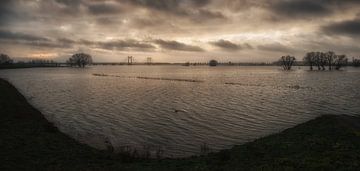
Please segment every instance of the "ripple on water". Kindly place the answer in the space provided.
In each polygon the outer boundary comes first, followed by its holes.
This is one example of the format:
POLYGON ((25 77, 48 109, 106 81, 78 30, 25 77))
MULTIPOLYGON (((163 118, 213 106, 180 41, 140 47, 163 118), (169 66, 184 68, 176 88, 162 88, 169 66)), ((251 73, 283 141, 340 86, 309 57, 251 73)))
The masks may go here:
POLYGON ((114 147, 120 149, 125 146, 132 146, 138 148, 149 146, 154 150, 161 147, 167 157, 181 157, 195 154, 199 154, 201 144, 206 143, 214 150, 229 148, 235 144, 240 144, 282 130, 323 114, 359 114, 360 108, 360 93, 357 88, 360 84, 359 69, 349 69, 343 72, 310 72, 299 70, 292 72, 283 72, 273 67, 218 67, 212 68, 202 67, 158 66, 113 66, 103 67, 97 66, 82 70, 67 68, 43 68, 8 70, 0 70, 0 76, 9 80, 52 122, 62 131, 79 140, 97 148, 105 148, 105 140, 109 141, 114 147))

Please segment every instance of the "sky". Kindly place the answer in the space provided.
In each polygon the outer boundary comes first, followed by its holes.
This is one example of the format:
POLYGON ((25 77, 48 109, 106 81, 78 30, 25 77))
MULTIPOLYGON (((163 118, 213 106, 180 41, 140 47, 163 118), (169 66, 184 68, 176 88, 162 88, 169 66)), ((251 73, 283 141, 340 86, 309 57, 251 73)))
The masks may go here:
POLYGON ((345 54, 349 57, 360 56, 360 0, 194 0, 0 0, 0 52, 19 59, 42 58, 64 61, 75 53, 89 53, 95 62, 125 62, 128 56, 133 56, 136 62, 145 62, 147 57, 151 57, 154 62, 205 62, 211 59, 215 59, 222 62, 271 62, 284 55, 293 55, 300 61, 308 51, 334 51, 339 54, 345 54))

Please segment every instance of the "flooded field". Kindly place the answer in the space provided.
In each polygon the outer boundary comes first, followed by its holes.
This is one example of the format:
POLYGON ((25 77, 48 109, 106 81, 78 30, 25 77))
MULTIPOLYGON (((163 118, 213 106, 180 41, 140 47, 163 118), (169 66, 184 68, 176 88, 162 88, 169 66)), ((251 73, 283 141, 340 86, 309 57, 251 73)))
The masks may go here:
POLYGON ((236 144, 241 144, 269 134, 275 133, 323 114, 346 114, 355 115, 360 114, 360 69, 348 67, 341 71, 307 71, 307 67, 297 68, 293 71, 284 72, 278 67, 212 67, 202 66, 194 67, 172 66, 94 66, 83 69, 73 68, 42 68, 7 70, 0 70, 0 77, 8 80, 24 94, 28 100, 62 131, 80 141, 97 148, 105 148, 108 143, 119 150, 124 147, 145 148, 154 151, 161 148, 165 156, 172 157, 182 157, 201 153, 200 148, 204 143, 213 151, 231 147, 236 144))

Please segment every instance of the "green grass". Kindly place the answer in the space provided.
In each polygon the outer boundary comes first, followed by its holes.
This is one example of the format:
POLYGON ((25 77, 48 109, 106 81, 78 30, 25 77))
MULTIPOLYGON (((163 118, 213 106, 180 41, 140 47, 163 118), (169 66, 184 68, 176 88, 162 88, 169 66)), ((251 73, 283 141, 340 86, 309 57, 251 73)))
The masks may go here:
POLYGON ((14 87, 0 78, 0 170, 120 170, 357 170, 360 166, 360 117, 341 115, 325 115, 284 131, 278 134, 271 135, 242 145, 235 146, 231 149, 209 154, 204 156, 181 159, 164 159, 160 160, 148 159, 137 159, 121 154, 115 154, 105 151, 101 151, 79 143, 61 132, 45 119, 41 113, 30 105, 26 100, 14 87))

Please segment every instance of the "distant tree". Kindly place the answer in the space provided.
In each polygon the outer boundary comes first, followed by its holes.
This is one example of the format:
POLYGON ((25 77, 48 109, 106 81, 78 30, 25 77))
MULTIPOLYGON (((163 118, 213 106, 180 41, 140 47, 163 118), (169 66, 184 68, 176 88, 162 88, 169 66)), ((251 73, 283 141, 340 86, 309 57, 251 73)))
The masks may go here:
POLYGON ((13 62, 13 61, 8 55, 4 54, 0 54, 0 64, 12 64, 13 62))
POLYGON ((315 66, 317 66, 318 70, 325 70, 325 65, 327 64, 327 60, 326 53, 320 52, 311 52, 314 53, 313 61, 314 61, 315 66))
POLYGON ((330 51, 324 54, 325 56, 326 62, 328 66, 328 69, 331 70, 332 70, 332 66, 334 63, 335 58, 337 58, 337 56, 334 52, 330 51))
POLYGON ((320 55, 319 62, 322 69, 323 70, 327 69, 325 67, 327 63, 327 54, 323 52, 320 52, 320 55))
POLYGON ((218 65, 218 61, 214 60, 210 60, 209 62, 209 66, 217 66, 218 65))
POLYGON ((294 64, 296 60, 297 59, 293 56, 288 55, 286 56, 282 56, 280 59, 280 63, 284 70, 291 70, 291 68, 294 64))
POLYGON ((336 55, 334 62, 335 69, 338 70, 343 66, 347 64, 348 60, 346 57, 346 55, 336 55))
POLYGON ((92 59, 91 55, 83 53, 78 53, 73 55, 71 55, 73 56, 69 58, 67 62, 69 64, 72 66, 85 67, 87 65, 92 63, 92 59))
POLYGON ((314 62, 316 67, 317 65, 318 70, 321 70, 321 61, 320 63, 321 59, 321 52, 314 52, 314 62))
POLYGON ((308 52, 303 59, 305 65, 306 64, 310 66, 310 70, 313 70, 313 65, 315 65, 315 57, 316 53, 314 52, 308 52))
POLYGON ((28 63, 35 64, 50 64, 55 62, 53 60, 43 59, 34 59, 32 60, 28 63))
POLYGON ((353 56, 352 65, 355 67, 359 67, 360 65, 360 59, 355 59, 353 56))
POLYGON ((317 66, 318 70, 325 70, 325 66, 328 66, 328 69, 331 70, 334 68, 337 70, 338 70, 345 65, 347 65, 347 62, 348 60, 345 55, 336 55, 336 53, 331 51, 325 53, 323 52, 308 52, 303 59, 304 64, 306 64, 310 65, 310 70, 314 69, 313 68, 313 66, 317 66))

